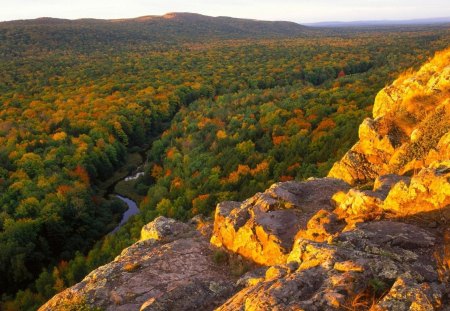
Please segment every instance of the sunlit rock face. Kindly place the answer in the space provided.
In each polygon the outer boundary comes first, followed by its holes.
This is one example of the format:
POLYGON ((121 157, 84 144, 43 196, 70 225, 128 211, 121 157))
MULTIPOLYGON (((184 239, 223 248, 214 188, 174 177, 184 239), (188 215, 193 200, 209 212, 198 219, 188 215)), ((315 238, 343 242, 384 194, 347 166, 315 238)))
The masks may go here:
MULTIPOLYGON (((257 283, 249 285, 228 300, 217 310, 344 310, 351 307, 356 293, 379 294, 387 292, 387 296, 376 305, 381 310, 405 310, 412 302, 411 292, 425 299, 429 311, 442 305, 445 288, 439 281, 435 261, 429 259, 429 250, 436 244, 436 239, 428 232, 413 225, 384 221, 359 225, 353 230, 341 234, 328 243, 320 243, 302 239, 296 239, 292 252, 288 255, 288 264, 273 267, 267 270, 265 277, 257 283), (401 309, 388 309, 394 305, 401 309)), ((369 306, 361 299, 359 307, 362 311, 369 306)))
POLYGON ((435 162, 428 167, 421 169, 418 174, 413 176, 409 183, 399 182, 393 186, 383 204, 383 209, 398 217, 416 216, 417 221, 428 222, 433 221, 450 224, 450 161, 444 161, 442 162, 435 162))
POLYGON ((342 179, 351 184, 359 184, 368 182, 381 175, 392 173, 403 175, 419 170, 426 164, 439 160, 445 160, 449 158, 450 122, 450 52, 447 50, 438 54, 433 60, 426 64, 417 72, 404 74, 391 85, 380 91, 376 98, 373 110, 373 119, 366 119, 361 125, 359 131, 360 140, 339 162, 335 163, 328 176, 342 179))
POLYGON ((236 202, 223 202, 218 205, 216 211, 213 235, 210 242, 216 246, 225 248, 259 264, 270 265, 285 263, 292 246, 295 236, 299 230, 305 228, 310 218, 319 210, 329 211, 333 209, 331 198, 335 192, 350 189, 346 183, 336 179, 325 178, 309 180, 301 183, 295 182, 288 182, 275 184, 263 193, 259 193, 242 203, 236 202))

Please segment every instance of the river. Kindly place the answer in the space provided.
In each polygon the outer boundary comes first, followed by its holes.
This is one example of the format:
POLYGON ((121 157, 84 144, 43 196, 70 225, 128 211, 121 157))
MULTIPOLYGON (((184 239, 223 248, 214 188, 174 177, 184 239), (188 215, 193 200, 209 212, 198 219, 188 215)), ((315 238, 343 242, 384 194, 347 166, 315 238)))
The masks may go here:
MULTIPOLYGON (((137 205, 137 203, 129 198, 119 195, 115 192, 115 188, 117 184, 121 181, 130 181, 135 180, 144 175, 143 171, 145 166, 147 162, 147 156, 146 152, 151 148, 153 141, 158 138, 153 138, 148 146, 143 148, 145 149, 140 152, 141 159, 141 163, 132 173, 113 182, 107 187, 104 197, 107 198, 113 195, 115 196, 127 205, 128 209, 123 213, 122 218, 120 222, 109 234, 114 233, 120 229, 129 219, 130 217, 139 213, 140 211, 137 205)), ((165 123, 161 123, 162 132, 170 126, 170 121, 165 123)))
POLYGON ((115 192, 115 188, 118 183, 122 181, 129 181, 134 180, 144 175, 143 168, 144 168, 146 156, 145 151, 139 154, 142 159, 141 164, 130 174, 115 181, 108 186, 106 192, 103 196, 107 199, 112 197, 110 196, 114 196, 119 199, 127 205, 128 209, 123 213, 122 218, 120 222, 109 234, 115 233, 121 227, 128 221, 130 217, 134 215, 139 213, 140 211, 136 202, 129 198, 120 195, 115 192))
MULTIPOLYGON (((108 189, 108 196, 113 195, 119 199, 127 205, 128 209, 123 213, 122 218, 120 222, 110 233, 114 233, 128 221, 130 217, 140 212, 136 202, 129 198, 114 193, 115 187, 119 181, 129 181, 134 180, 145 174, 142 172, 144 164, 140 165, 134 172, 127 176, 113 183, 108 189)), ((144 159, 143 155, 141 159, 144 159)))
POLYGON ((134 201, 130 199, 119 195, 115 195, 116 197, 122 201, 127 204, 128 208, 123 214, 122 218, 120 222, 110 233, 115 233, 122 226, 127 222, 130 217, 134 215, 139 213, 139 209, 135 201, 134 201))

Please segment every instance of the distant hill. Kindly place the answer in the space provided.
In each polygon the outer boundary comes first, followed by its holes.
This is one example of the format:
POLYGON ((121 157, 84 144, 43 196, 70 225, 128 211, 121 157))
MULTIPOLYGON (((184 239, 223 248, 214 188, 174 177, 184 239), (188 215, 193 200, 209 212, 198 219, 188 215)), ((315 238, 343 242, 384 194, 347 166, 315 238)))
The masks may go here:
POLYGON ((441 17, 439 18, 418 19, 402 20, 382 20, 360 21, 351 21, 347 22, 335 21, 324 22, 312 23, 305 23, 304 25, 308 26, 317 27, 349 27, 372 26, 384 26, 421 25, 435 25, 450 24, 450 17, 441 17))
POLYGON ((8 45, 15 48, 23 46, 38 45, 46 49, 79 46, 89 49, 104 45, 113 46, 145 43, 156 44, 189 41, 202 41, 212 39, 232 39, 299 36, 305 33, 306 27, 296 23, 279 21, 264 21, 226 17, 214 17, 190 13, 169 13, 162 16, 145 16, 136 18, 107 20, 95 19, 83 19, 73 20, 50 18, 40 18, 29 20, 21 20, 4 22, 0 22, 0 49, 8 45))
POLYGON ((297 35, 304 31, 306 27, 293 22, 281 21, 265 21, 249 19, 244 19, 221 16, 217 17, 208 16, 194 13, 179 13, 175 12, 159 16, 152 15, 126 19, 78 19, 74 20, 53 18, 44 17, 30 20, 20 20, 4 22, 0 23, 0 28, 15 27, 25 27, 29 26, 38 27, 46 27, 50 26, 54 27, 83 26, 108 26, 114 28, 119 28, 138 31, 142 35, 149 35, 151 31, 162 27, 165 34, 189 35, 202 36, 206 35, 227 36, 242 36, 255 35, 259 36, 282 35, 297 35))

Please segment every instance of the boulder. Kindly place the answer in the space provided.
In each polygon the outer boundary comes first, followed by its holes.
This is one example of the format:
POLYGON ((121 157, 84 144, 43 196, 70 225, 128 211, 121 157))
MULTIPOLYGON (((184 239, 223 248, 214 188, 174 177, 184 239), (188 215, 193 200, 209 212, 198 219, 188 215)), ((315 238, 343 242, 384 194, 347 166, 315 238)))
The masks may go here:
POLYGON ((159 216, 153 221, 144 226, 141 230, 141 236, 140 240, 142 241, 150 239, 159 240, 166 239, 174 239, 188 233, 192 233, 193 231, 191 227, 184 223, 175 220, 170 218, 167 218, 163 216, 159 216))

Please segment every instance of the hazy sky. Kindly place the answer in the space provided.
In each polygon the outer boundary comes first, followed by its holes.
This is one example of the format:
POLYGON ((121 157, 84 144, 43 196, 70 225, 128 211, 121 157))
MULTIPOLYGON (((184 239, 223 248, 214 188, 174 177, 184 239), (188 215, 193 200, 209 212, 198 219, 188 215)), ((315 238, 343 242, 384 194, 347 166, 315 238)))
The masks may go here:
POLYGON ((152 0, 0 0, 0 20, 23 19, 41 17, 79 18, 84 17, 107 18, 115 18, 136 17, 146 15, 159 15, 169 12, 192 12, 215 16, 219 15, 270 20, 288 20, 298 22, 337 21, 390 19, 408 19, 450 16, 450 0, 296 0, 250 0, 246 1, 230 0, 164 0, 160 1, 152 0))

